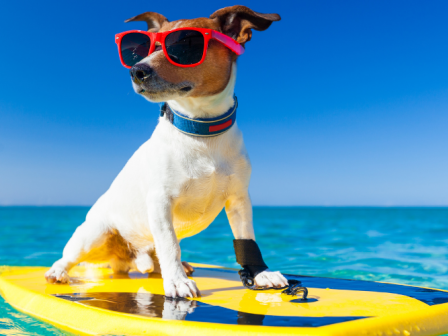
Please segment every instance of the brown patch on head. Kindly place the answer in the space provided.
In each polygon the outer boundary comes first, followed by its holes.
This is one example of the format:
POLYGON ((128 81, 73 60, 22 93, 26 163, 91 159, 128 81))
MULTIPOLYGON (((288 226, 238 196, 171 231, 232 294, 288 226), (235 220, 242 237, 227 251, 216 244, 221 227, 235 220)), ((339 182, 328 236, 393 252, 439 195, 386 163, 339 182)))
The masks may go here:
MULTIPOLYGON (((233 62, 237 59, 237 55, 218 41, 211 39, 208 46, 206 57, 203 63, 197 66, 184 68, 171 64, 166 58, 162 50, 156 51, 140 62, 149 65, 158 76, 153 80, 157 87, 163 86, 163 83, 181 87, 185 83, 191 83, 192 89, 188 93, 189 97, 211 96, 225 90, 230 78, 233 62)), ((148 30, 152 32, 162 32, 184 27, 209 28, 223 33, 233 38, 242 45, 251 39, 252 33, 251 29, 266 30, 273 21, 281 20, 277 14, 263 14, 255 12, 244 6, 233 6, 221 9, 212 14, 209 18, 200 18, 188 20, 179 20, 170 22, 162 15, 152 12, 144 13, 126 21, 146 21, 148 25, 148 30)), ((161 89, 159 94, 151 95, 150 90, 145 91, 145 96, 154 101, 161 101, 177 98, 173 96, 172 90, 167 94, 161 89)))
POLYGON ((208 18, 199 18, 195 19, 183 19, 170 22, 165 22, 160 30, 160 32, 166 31, 177 28, 188 27, 203 28, 207 28, 216 30, 220 30, 220 25, 218 24, 220 23, 215 20, 208 18))
MULTIPOLYGON (((203 63, 197 66, 184 68, 173 65, 167 60, 162 51, 155 57, 151 58, 151 65, 161 78, 172 83, 179 83, 186 80, 194 84, 194 89, 189 93, 189 97, 209 96, 220 92, 225 89, 230 78, 232 63, 236 59, 236 55, 229 49, 216 40, 210 40, 206 53, 206 57, 203 63)), ((220 31, 219 21, 206 18, 199 18, 191 20, 179 20, 171 22, 167 22, 162 25, 160 32, 167 31, 177 28, 189 27, 202 28, 208 28, 220 31)))

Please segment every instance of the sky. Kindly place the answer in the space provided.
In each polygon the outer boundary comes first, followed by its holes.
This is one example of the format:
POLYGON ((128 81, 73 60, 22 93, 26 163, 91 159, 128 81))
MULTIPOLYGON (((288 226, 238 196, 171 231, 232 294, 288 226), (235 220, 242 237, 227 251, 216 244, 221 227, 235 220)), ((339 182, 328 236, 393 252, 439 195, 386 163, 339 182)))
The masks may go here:
MULTIPOLYGON (((236 92, 239 101, 238 124, 243 133, 253 167, 250 191, 254 205, 379 206, 448 206, 448 47, 447 1, 238 1, 258 12, 280 14, 282 19, 263 32, 254 32, 252 40, 246 44, 246 53, 239 58, 236 92)), ((120 64, 114 38, 116 33, 132 29, 146 29, 144 22, 124 23, 125 19, 147 11, 159 12, 170 20, 207 17, 219 8, 237 4, 229 1, 85 1, 3 1, 0 5, 1 18, 0 77, 0 205, 92 205, 107 188, 138 147, 150 138, 158 119, 158 105, 150 103, 133 92, 128 71, 120 64)))

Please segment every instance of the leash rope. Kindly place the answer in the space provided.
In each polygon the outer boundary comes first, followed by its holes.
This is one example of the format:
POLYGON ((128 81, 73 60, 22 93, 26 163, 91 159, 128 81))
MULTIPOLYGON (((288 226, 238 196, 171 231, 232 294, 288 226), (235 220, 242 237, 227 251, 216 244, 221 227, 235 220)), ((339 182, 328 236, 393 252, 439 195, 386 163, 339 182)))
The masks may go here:
POLYGON ((299 296, 300 293, 302 293, 302 297, 301 300, 306 301, 308 294, 308 289, 302 286, 301 282, 297 280, 288 280, 288 286, 279 288, 256 288, 255 285, 254 277, 252 277, 251 273, 247 267, 243 267, 238 273, 243 284, 247 288, 251 290, 266 290, 275 289, 279 290, 283 289, 282 293, 285 294, 295 296, 299 296))

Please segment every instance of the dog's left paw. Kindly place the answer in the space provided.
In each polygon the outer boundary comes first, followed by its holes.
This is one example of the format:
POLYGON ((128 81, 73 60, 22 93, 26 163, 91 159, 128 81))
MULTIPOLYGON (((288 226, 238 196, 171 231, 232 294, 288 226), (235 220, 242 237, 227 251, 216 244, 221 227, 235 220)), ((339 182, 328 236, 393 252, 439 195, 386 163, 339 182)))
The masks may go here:
POLYGON ((254 280, 257 287, 261 287, 268 288, 273 287, 278 288, 288 286, 288 282, 286 278, 279 272, 273 272, 269 270, 265 270, 257 275, 254 280))

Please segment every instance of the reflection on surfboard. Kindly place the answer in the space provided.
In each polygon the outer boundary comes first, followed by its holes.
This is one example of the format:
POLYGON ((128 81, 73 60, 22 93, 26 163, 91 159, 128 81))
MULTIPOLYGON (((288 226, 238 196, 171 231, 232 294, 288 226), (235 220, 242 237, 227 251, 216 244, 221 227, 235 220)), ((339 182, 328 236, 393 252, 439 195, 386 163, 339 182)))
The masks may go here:
POLYGON ((201 322, 247 325, 282 326, 285 327, 317 327, 342 322, 366 318, 362 316, 336 316, 320 317, 298 316, 285 316, 254 314, 212 305, 199 301, 181 298, 174 299, 166 297, 163 295, 144 292, 131 293, 115 292, 91 292, 87 293, 61 294, 53 295, 58 298, 79 303, 87 306, 91 306, 118 312, 150 317, 154 317, 172 320, 181 320, 201 322))

